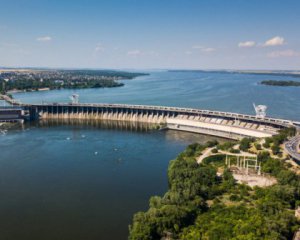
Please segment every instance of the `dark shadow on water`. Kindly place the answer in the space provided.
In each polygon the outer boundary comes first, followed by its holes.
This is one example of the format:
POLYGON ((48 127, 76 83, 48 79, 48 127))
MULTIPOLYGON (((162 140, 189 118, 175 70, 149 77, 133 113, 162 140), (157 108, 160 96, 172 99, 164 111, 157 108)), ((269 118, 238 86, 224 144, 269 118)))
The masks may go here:
POLYGON ((108 130, 110 129, 115 130, 119 130, 139 132, 144 132, 156 130, 159 128, 159 125, 150 123, 131 122, 127 121, 123 121, 103 120, 99 121, 99 120, 74 119, 48 119, 46 120, 40 120, 35 122, 29 123, 27 123, 27 126, 33 126, 41 128, 46 127, 71 126, 75 128, 80 128, 84 127, 86 130, 87 128, 104 129, 108 130))
POLYGON ((59 127, 63 127, 65 126, 72 127, 72 129, 86 129, 124 131, 142 133, 148 133, 155 132, 159 131, 164 133, 166 140, 171 141, 184 142, 182 143, 191 142, 189 143, 196 142, 203 144, 207 142, 207 141, 216 140, 219 142, 232 141, 227 139, 208 135, 196 133, 180 131, 173 130, 161 129, 159 124, 147 123, 136 122, 126 121, 104 120, 99 121, 99 120, 73 119, 45 119, 25 124, 25 128, 36 127, 40 128, 59 127))

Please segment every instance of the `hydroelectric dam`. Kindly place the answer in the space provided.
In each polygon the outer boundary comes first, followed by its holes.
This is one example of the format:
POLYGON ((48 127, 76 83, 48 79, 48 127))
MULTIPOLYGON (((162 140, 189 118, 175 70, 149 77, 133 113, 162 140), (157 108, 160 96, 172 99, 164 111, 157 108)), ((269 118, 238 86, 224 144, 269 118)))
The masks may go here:
MULTIPOLYGON (((59 120, 76 119, 85 120, 108 121, 120 121, 127 122, 146 123, 156 125, 162 128, 198 133, 210 135, 237 140, 246 137, 251 137, 260 138, 269 137, 276 134, 281 128, 294 127, 299 128, 300 123, 288 120, 271 118, 265 116, 251 115, 236 113, 206 110, 187 108, 141 105, 115 104, 101 104, 67 103, 55 103, 27 104, 21 103, 2 94, 0 97, 19 109, 22 109, 22 112, 27 120, 33 121, 41 119, 55 119, 59 120)), ((5 112, 9 111, 8 108, 5 112)))

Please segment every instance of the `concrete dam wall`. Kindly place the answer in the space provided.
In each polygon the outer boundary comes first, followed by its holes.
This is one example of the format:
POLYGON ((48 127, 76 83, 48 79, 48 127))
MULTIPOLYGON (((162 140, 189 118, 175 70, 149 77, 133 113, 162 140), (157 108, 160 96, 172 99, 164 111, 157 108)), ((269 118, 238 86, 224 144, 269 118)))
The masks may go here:
POLYGON ((149 123, 161 124, 166 123, 166 120, 169 115, 153 113, 146 112, 130 111, 123 111, 117 110, 113 111, 100 109, 88 111, 82 110, 79 108, 74 111, 68 112, 53 112, 43 111, 39 112, 39 118, 44 119, 81 119, 102 120, 123 121, 149 123))
POLYGON ((31 105, 21 104, 25 109, 29 111, 32 120, 39 119, 78 119, 82 120, 113 121, 149 123, 158 125, 164 128, 205 134, 234 139, 240 139, 244 137, 268 137, 274 135, 281 129, 286 127, 293 126, 293 122, 286 120, 267 118, 262 119, 255 116, 233 113, 195 109, 170 107, 135 105, 113 104, 55 104, 35 104, 31 105))

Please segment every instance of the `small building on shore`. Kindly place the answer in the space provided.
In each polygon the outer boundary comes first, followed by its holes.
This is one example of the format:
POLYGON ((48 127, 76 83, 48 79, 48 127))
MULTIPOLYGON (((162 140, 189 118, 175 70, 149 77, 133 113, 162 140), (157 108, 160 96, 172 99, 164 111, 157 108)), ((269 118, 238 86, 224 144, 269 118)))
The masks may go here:
POLYGON ((23 109, 19 107, 7 106, 9 107, 0 107, 0 122, 19 122, 23 123, 26 118, 28 117, 28 113, 23 109))

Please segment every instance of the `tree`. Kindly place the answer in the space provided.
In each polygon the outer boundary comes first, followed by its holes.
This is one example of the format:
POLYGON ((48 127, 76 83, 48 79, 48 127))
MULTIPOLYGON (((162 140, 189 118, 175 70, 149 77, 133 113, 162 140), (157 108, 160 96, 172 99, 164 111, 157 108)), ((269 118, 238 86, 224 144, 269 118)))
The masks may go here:
POLYGON ((239 150, 240 149, 242 151, 248 151, 251 146, 251 143, 255 140, 251 138, 243 138, 240 142, 239 150))
POLYGON ((279 145, 275 144, 271 147, 271 149, 273 154, 276 155, 280 153, 280 149, 279 145))
POLYGON ((257 151, 262 150, 262 148, 261 144, 257 143, 255 143, 255 146, 256 150, 259 150, 257 151))
POLYGON ((246 185, 237 183, 229 169, 225 168, 222 176, 217 176, 216 171, 217 167, 216 163, 224 162, 224 156, 218 155, 205 158, 201 164, 196 164, 195 155, 205 146, 194 144, 189 147, 174 160, 169 163, 168 174, 169 188, 163 197, 154 196, 150 198, 148 211, 135 214, 130 230, 129 239, 135 240, 140 239, 160 239, 168 235, 175 239, 197 240, 202 239, 218 240, 223 239, 263 239, 267 240, 280 239, 292 239, 293 232, 300 227, 294 215, 294 208, 300 203, 300 177, 290 171, 282 161, 271 158, 269 153, 265 151, 259 153, 258 158, 262 164, 262 171, 277 177, 278 184, 264 188, 256 187, 252 189, 246 185))

